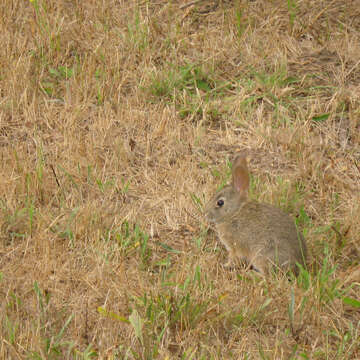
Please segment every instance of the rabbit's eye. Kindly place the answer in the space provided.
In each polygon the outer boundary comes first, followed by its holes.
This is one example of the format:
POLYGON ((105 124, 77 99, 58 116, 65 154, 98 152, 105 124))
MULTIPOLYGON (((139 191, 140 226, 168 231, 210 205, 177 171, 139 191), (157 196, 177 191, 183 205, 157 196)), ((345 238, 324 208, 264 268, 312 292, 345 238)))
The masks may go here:
POLYGON ((224 200, 223 199, 219 199, 217 202, 217 205, 220 207, 224 205, 224 200))

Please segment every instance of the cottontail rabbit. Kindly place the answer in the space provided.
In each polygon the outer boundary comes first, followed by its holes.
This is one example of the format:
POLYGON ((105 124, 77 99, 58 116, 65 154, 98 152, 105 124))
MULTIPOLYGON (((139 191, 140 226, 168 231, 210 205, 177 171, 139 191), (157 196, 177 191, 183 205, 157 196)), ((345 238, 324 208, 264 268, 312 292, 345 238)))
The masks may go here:
POLYGON ((248 199, 249 179, 246 156, 241 154, 234 159, 232 170, 232 184, 226 186, 211 198, 204 209, 208 221, 214 223, 220 239, 229 253, 229 259, 226 265, 230 265, 239 261, 245 263, 257 271, 264 274, 274 265, 282 270, 292 270, 297 272, 296 263, 304 265, 306 257, 306 245, 302 235, 298 232, 292 219, 278 208, 271 205, 254 201, 248 199))

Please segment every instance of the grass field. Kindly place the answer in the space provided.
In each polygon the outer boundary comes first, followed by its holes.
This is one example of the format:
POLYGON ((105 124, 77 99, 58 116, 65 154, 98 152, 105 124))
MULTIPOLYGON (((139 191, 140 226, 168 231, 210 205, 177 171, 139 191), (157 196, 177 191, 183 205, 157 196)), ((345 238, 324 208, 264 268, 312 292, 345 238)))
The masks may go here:
POLYGON ((0 359, 360 359, 360 0, 313 0, 199 1, 188 7, 185 0, 85 0, 0 0, 0 307, 0 359), (309 252, 307 266, 296 279, 277 275, 262 278, 251 270, 223 268, 227 253, 205 221, 201 210, 211 194, 230 179, 232 158, 239 150, 248 152, 251 174, 251 197, 280 207, 293 216, 306 239, 309 252))

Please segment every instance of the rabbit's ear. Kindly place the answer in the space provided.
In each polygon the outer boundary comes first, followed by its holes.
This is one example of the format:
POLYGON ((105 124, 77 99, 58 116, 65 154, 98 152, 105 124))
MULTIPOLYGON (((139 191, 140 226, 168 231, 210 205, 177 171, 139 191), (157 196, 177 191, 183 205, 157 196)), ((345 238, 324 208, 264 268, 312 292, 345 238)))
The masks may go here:
POLYGON ((248 191, 249 187, 249 174, 247 164, 246 156, 244 155, 240 155, 235 158, 233 165, 232 175, 233 181, 233 188, 243 196, 247 196, 248 191))

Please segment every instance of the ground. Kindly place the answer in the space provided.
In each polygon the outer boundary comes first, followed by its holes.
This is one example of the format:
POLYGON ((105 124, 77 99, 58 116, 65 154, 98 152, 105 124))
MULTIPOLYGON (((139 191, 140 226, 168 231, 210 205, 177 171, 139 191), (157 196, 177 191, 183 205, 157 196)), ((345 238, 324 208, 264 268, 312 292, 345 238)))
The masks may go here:
POLYGON ((0 359, 360 359, 360 0, 314 0, 198 1, 172 0, 97 1, 2 0, 0 6, 0 213, 0 359), (298 277, 276 274, 263 278, 252 270, 225 268, 226 252, 203 217, 203 206, 215 190, 230 180, 231 162, 237 152, 247 152, 251 174, 250 198, 274 204, 290 214, 305 237, 309 252, 307 264, 298 277))

